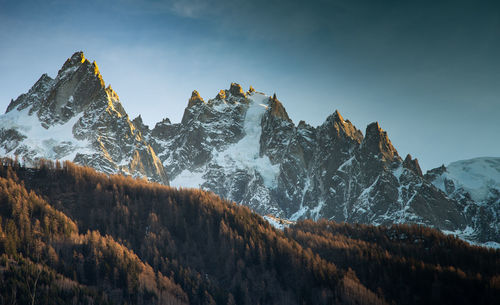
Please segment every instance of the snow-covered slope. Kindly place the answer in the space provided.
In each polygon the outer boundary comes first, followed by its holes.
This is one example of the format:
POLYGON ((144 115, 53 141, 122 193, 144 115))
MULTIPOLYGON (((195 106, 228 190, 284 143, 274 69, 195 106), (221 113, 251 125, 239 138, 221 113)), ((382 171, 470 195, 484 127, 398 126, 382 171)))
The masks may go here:
POLYGON ((44 74, 29 91, 11 102, 5 114, 0 116, 0 155, 4 156, 17 157, 24 162, 33 163, 39 159, 68 160, 93 167, 105 173, 123 173, 135 176, 149 177, 150 179, 168 184, 168 180, 161 163, 150 146, 141 137, 141 133, 135 128, 122 106, 117 95, 110 86, 106 87, 95 62, 91 63, 85 58, 82 52, 77 52, 67 60, 54 79, 44 74))
MULTIPOLYGON (((262 131, 260 124, 263 115, 267 108, 268 97, 261 93, 250 93, 247 98, 247 107, 243 123, 243 130, 244 136, 238 142, 225 146, 221 151, 215 146, 212 152, 212 163, 219 165, 224 172, 228 174, 238 171, 255 172, 262 177, 265 186, 269 188, 275 187, 276 182, 276 178, 279 168, 271 163, 268 157, 259 155, 259 143, 262 131)), ((205 172, 210 165, 205 166, 192 171, 185 170, 171 181, 171 186, 192 187, 201 187, 205 181, 203 178, 205 172)), ((226 103, 221 103, 214 107, 220 112, 224 112, 227 107, 232 107, 226 103)))
POLYGON ((496 202, 500 201, 500 158, 486 157, 478 158, 453 162, 446 166, 441 175, 436 175, 432 183, 447 194, 451 195, 462 190, 469 194, 471 199, 479 203, 496 202))
POLYGON ((446 166, 442 166, 427 172, 426 178, 449 197, 454 199, 462 204, 467 217, 469 226, 463 231, 458 230, 451 233, 461 236, 466 239, 474 240, 492 245, 500 246, 500 158, 487 157, 458 161, 452 163, 446 166))
POLYGON ((43 128, 37 116, 29 114, 29 108, 18 111, 12 111, 0 116, 0 126, 3 140, 0 149, 0 154, 13 156, 21 154, 24 159, 36 160, 42 158, 57 160, 73 160, 78 152, 91 153, 90 144, 88 140, 83 139, 79 140, 75 138, 72 132, 72 128, 75 124, 82 116, 82 114, 77 115, 66 122, 62 124, 57 124, 47 129, 43 128), (7 133, 17 134, 8 138, 7 133))

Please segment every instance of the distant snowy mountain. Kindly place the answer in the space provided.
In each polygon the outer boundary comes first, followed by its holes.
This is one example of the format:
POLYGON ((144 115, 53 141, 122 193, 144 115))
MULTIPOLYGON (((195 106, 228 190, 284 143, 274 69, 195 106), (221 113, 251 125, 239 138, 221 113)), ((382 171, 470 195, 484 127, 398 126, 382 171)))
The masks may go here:
POLYGON ((17 156, 25 162, 31 163, 41 158, 73 161, 76 163, 93 167, 105 173, 122 173, 142 177, 148 177, 153 180, 168 184, 168 179, 161 163, 150 146, 142 139, 141 135, 130 121, 116 94, 110 86, 106 87, 95 62, 91 63, 85 58, 82 52, 78 52, 65 62, 55 80, 44 74, 26 94, 22 94, 8 106, 6 114, 0 116, 0 154, 4 156, 17 156))
POLYGON ((488 157, 471 159, 459 161, 431 170, 426 174, 426 178, 449 197, 455 199, 463 205, 465 213, 468 219, 469 226, 464 232, 458 231, 453 233, 461 236, 466 239, 477 240, 481 242, 486 242, 497 241, 496 247, 500 247, 499 239, 500 233, 500 158, 488 157))
POLYGON ((54 80, 44 74, 28 93, 11 102, 6 113, 0 117, 0 154, 18 157, 30 163, 38 158, 65 159, 108 173, 125 173, 180 187, 200 187, 247 206, 259 213, 293 221, 308 218, 325 218, 337 221, 389 225, 395 223, 418 223, 438 228, 477 242, 500 242, 498 210, 499 198, 496 159, 483 160, 467 170, 462 170, 466 164, 432 170, 424 176, 416 160, 409 155, 402 159, 384 131, 377 122, 368 125, 364 134, 336 110, 321 126, 313 127, 302 121, 294 125, 280 100, 250 88, 246 93, 237 83, 232 83, 229 89, 220 91, 215 98, 205 101, 195 90, 189 99, 181 123, 171 123, 167 117, 150 129, 140 116, 130 121, 117 96, 110 86, 106 88, 95 63, 91 63, 78 51, 65 64, 54 80))
POLYGON ((468 196, 476 202, 488 204, 493 203, 500 203, 500 158, 485 157, 466 160, 457 161, 450 164, 430 171, 428 175, 434 185, 447 194, 455 197, 468 196))

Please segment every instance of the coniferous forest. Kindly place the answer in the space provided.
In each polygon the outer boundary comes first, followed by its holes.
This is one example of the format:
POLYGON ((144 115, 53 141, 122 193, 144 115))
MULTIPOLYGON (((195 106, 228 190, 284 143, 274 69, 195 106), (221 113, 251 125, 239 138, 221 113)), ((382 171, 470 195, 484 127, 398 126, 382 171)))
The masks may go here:
POLYGON ((3 159, 0 165, 0 304, 496 304, 500 303, 500 251, 471 245, 461 240, 430 228, 416 225, 395 225, 388 227, 337 223, 326 221, 301 221, 280 232, 247 208, 220 198, 212 193, 194 189, 177 189, 123 176, 110 176, 66 162, 41 161, 36 168, 28 168, 11 159, 3 159))

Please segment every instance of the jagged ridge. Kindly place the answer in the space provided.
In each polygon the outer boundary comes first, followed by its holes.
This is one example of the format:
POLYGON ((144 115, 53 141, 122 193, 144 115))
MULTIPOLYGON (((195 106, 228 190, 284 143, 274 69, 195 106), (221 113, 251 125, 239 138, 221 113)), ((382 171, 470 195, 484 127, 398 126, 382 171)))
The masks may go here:
MULTIPOLYGON (((473 232, 467 235, 469 239, 480 241, 500 241, 498 235, 476 222, 468 211, 479 204, 473 200, 466 202, 452 196, 430 182, 428 175, 423 175, 417 160, 408 155, 403 161, 386 133, 377 122, 367 125, 365 135, 336 110, 322 125, 314 127, 302 121, 297 125, 290 119, 283 105, 274 94, 272 98, 251 88, 246 93, 239 84, 231 83, 230 88, 219 92, 215 98, 205 101, 196 90, 192 93, 180 123, 171 123, 167 117, 152 128, 145 125, 140 116, 130 121, 116 94, 110 86, 106 88, 96 64, 88 61, 81 52, 76 52, 63 66, 54 80, 44 74, 31 89, 10 104, 5 115, 0 118, 1 153, 5 155, 17 155, 28 161, 44 158, 73 160, 77 163, 90 166, 107 173, 122 172, 137 176, 143 176, 167 184, 169 176, 174 186, 199 187, 248 206, 260 213, 293 220, 326 218, 330 220, 376 224, 419 223, 456 233, 473 232)), ((481 209, 488 215, 494 212, 490 209, 481 209)))

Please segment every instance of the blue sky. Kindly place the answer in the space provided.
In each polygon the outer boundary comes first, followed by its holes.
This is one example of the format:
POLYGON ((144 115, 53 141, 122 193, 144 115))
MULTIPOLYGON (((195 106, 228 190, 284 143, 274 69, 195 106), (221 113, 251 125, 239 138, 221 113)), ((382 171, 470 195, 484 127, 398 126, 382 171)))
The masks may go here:
POLYGON ((424 170, 457 160, 482 156, 500 156, 500 5, 495 1, 293 1, 196 0, 148 1, 117 0, 113 1, 0 1, 0 109, 6 109, 10 100, 27 91, 43 72, 54 76, 66 59, 75 51, 82 50, 90 60, 97 61, 106 84, 111 84, 131 117, 140 114, 150 126, 167 116, 174 122, 179 122, 192 90, 196 89, 206 99, 215 97, 218 91, 229 87, 230 82, 238 82, 246 89, 249 85, 268 94, 276 93, 295 123, 302 119, 313 125, 319 125, 336 109, 364 132, 368 123, 378 121, 386 131, 402 157, 409 153, 418 158, 424 170))

